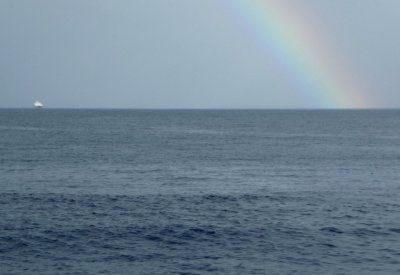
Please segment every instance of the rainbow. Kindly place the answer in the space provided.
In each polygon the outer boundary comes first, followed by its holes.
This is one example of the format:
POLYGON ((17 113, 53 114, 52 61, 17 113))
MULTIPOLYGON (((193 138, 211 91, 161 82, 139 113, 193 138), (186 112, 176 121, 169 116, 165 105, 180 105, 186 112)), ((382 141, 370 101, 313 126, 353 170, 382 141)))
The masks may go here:
POLYGON ((266 0, 226 0, 226 4, 245 21, 247 27, 265 51, 272 52, 290 73, 296 83, 302 83, 300 90, 312 105, 323 108, 366 108, 371 106, 362 83, 356 74, 350 67, 344 57, 338 54, 332 47, 335 43, 331 41, 327 33, 320 29, 318 22, 312 13, 304 9, 304 1, 266 0))

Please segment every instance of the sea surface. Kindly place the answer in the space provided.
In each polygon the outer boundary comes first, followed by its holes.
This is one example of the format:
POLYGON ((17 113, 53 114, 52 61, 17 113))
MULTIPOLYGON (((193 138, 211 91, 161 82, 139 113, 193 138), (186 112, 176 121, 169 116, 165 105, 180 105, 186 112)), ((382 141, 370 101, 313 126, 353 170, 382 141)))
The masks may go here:
POLYGON ((114 110, 0 109, 0 274, 400 274, 400 111, 393 110, 114 110))

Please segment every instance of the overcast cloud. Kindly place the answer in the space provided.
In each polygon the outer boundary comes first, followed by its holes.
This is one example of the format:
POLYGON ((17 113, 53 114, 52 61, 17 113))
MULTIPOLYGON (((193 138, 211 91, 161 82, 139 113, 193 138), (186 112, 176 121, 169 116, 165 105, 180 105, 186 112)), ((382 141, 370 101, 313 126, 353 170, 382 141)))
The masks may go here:
MULTIPOLYGON (((178 0, 118 0, 114 1, 50 0, 0 0, 0 107, 31 107, 34 100, 39 99, 48 107, 131 108, 309 108, 322 107, 295 89, 296 85, 283 72, 284 68, 276 67, 276 61, 258 47, 256 39, 252 39, 243 26, 242 19, 230 9, 227 1, 207 0, 196 1, 178 0)), ((376 101, 372 107, 400 107, 400 94, 398 90, 400 79, 400 40, 398 28, 400 24, 400 0, 301 0, 315 11, 323 26, 337 43, 335 47, 342 53, 365 82, 376 101)))

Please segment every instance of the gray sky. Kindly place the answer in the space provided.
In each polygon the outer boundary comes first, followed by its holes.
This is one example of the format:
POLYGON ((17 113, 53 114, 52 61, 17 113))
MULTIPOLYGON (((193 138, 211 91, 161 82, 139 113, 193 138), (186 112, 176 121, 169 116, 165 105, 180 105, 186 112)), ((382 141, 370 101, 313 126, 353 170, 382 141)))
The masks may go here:
MULTIPOLYGON (((0 107, 31 107, 34 100, 39 99, 48 107, 131 108, 316 108, 325 106, 309 98, 306 93, 300 91, 302 84, 290 76, 290 69, 283 67, 273 52, 269 53, 261 48, 258 41, 251 33, 251 28, 226 0, 95 0, 0 0, 0 107)), ((398 28, 400 24, 400 0, 298 0, 315 13, 318 23, 332 37, 333 45, 357 72, 366 87, 365 96, 374 99, 372 107, 400 107, 400 94, 398 90, 400 82, 400 40, 398 28)))

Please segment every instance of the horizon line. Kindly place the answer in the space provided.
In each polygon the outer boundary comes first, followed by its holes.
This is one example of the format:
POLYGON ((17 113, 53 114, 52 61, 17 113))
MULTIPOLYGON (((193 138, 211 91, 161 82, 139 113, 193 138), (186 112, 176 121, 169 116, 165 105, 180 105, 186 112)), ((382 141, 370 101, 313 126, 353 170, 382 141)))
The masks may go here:
POLYGON ((0 109, 8 109, 31 110, 94 110, 288 110, 308 110, 312 111, 314 110, 325 111, 323 110, 331 111, 338 110, 336 111, 355 110, 360 110, 358 111, 367 110, 400 110, 400 107, 342 107, 321 108, 313 107, 298 107, 294 108, 288 107, 229 107, 155 107, 151 108, 147 107, 46 107, 42 108, 28 107, 0 107, 0 109))

